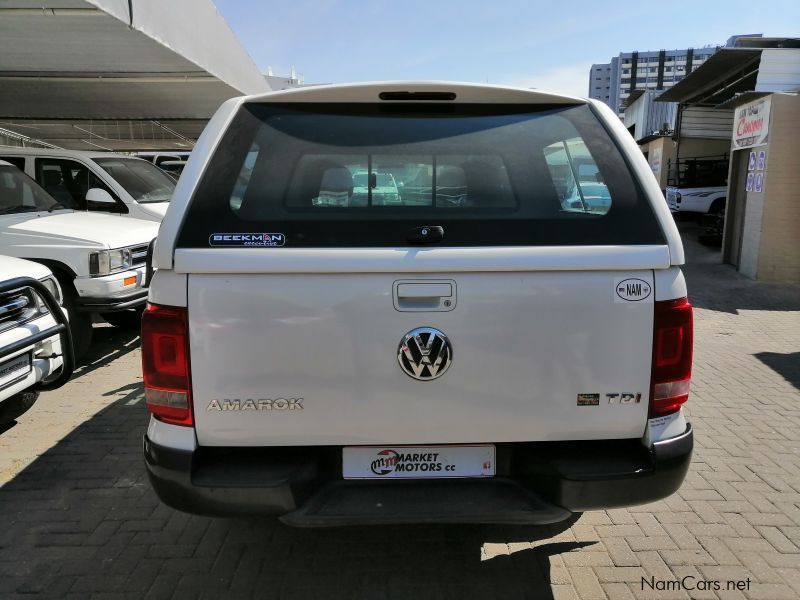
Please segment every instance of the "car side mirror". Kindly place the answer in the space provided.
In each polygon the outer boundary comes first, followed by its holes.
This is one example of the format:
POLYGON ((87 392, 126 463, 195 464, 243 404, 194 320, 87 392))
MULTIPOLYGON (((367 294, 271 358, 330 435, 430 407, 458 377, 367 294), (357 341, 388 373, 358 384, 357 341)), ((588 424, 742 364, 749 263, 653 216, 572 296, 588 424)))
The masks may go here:
POLYGON ((116 200, 106 190, 99 188, 92 188, 87 191, 86 198, 87 207, 89 210, 108 211, 113 212, 117 206, 116 200))

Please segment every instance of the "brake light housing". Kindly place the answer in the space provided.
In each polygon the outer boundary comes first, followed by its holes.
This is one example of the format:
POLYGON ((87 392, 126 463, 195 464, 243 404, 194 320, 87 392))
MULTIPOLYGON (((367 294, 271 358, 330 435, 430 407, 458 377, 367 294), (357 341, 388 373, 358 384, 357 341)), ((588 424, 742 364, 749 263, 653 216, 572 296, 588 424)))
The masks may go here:
POLYGON ((655 301, 654 318, 650 410, 650 417, 662 416, 678 411, 688 399, 691 377, 693 346, 693 320, 692 307, 687 298, 683 297, 675 300, 655 301))
POLYGON ((188 313, 186 308, 153 304, 148 304, 142 317, 141 349, 146 408, 158 419, 167 423, 184 426, 194 426, 190 383, 188 313))

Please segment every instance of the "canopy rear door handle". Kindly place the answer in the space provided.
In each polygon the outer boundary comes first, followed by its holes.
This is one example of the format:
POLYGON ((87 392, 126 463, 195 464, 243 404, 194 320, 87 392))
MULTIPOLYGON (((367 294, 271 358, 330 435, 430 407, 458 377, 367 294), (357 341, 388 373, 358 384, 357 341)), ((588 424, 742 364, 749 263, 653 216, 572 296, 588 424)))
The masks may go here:
POLYGON ((406 312, 447 311, 454 310, 456 303, 456 282, 452 280, 398 280, 393 283, 393 302, 396 310, 406 312))

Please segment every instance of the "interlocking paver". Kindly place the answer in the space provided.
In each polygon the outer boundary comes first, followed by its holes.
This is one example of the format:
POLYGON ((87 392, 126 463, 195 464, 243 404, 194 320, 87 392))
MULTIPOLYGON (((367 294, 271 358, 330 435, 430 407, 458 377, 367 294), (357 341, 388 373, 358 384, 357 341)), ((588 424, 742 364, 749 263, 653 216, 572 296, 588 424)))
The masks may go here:
POLYGON ((0 596, 78 598, 314 598, 455 598, 590 598, 666 600, 670 598, 770 599, 800 598, 800 286, 754 283, 742 277, 692 241, 693 231, 684 226, 689 263, 685 269, 696 318, 696 350, 692 397, 686 408, 695 429, 696 444, 692 467, 683 487, 669 499, 643 506, 587 513, 572 523, 541 528, 457 527, 453 526, 292 530, 271 519, 211 519, 178 513, 159 504, 149 487, 140 456, 141 435, 146 428, 135 335, 100 326, 95 357, 64 389, 44 394, 32 411, 0 437, 0 596), (701 580, 720 581, 720 590, 688 589, 680 586, 701 580), (750 578, 747 590, 736 589, 750 578))

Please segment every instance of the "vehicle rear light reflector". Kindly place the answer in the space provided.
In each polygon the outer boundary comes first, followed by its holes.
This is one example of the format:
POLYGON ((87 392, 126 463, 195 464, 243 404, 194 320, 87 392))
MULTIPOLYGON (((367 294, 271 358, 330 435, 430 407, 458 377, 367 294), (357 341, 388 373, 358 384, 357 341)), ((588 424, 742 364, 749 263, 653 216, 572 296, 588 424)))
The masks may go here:
POLYGON ((148 409, 156 418, 165 422, 179 425, 193 426, 193 419, 190 384, 189 361, 188 319, 186 308, 148 304, 142 319, 142 335, 141 340, 143 373, 145 392, 145 402, 148 409))
POLYGON ((677 411, 688 399, 691 376, 693 341, 693 327, 692 308, 686 297, 675 300, 655 302, 650 411, 651 416, 665 415, 677 411))

